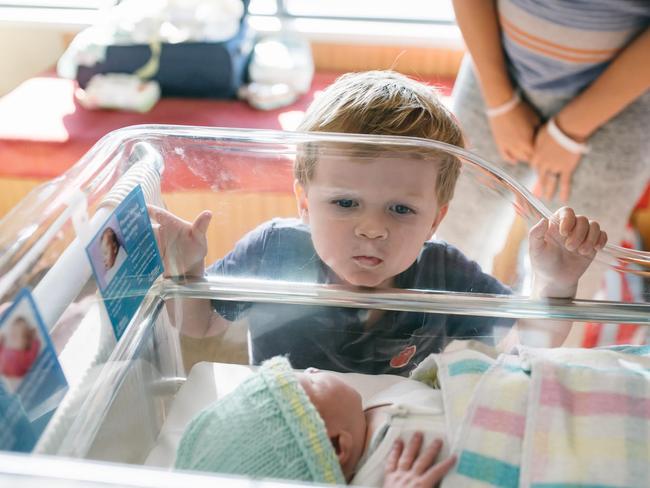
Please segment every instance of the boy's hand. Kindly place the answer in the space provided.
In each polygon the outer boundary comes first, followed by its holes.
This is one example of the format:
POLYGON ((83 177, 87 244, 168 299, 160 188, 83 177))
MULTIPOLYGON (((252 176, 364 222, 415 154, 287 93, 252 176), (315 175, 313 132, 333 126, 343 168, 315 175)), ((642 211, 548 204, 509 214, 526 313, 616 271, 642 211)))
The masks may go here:
POLYGON ((534 273, 534 292, 536 296, 541 297, 570 298, 575 296, 579 279, 594 259, 596 252, 602 249, 607 241, 607 234, 601 230, 597 222, 591 221, 584 216, 576 216, 575 212, 570 207, 562 207, 553 214, 550 224, 546 218, 541 220, 529 231, 529 245, 531 261, 534 273))
POLYGON ((164 276, 204 277, 204 260, 207 254, 207 239, 206 234, 212 215, 210 211, 204 211, 191 223, 180 218, 164 209, 150 205, 148 205, 149 216, 159 224, 154 230, 163 262, 165 272, 164 276))
POLYGON ((385 470, 383 488, 396 487, 432 487, 439 483, 452 467, 456 460, 455 456, 451 456, 441 462, 434 464, 440 452, 442 445, 442 441, 438 439, 434 441, 420 453, 423 437, 420 432, 413 434, 404 450, 404 443, 400 438, 396 441, 388 458, 385 470))

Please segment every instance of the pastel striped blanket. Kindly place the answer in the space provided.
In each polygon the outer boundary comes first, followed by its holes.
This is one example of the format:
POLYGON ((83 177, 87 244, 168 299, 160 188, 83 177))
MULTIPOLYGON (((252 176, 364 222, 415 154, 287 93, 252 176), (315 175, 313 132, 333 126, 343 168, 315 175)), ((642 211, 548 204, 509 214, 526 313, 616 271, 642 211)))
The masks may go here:
POLYGON ((441 487, 496 487, 571 488, 650 487, 650 347, 620 347, 597 350, 521 348, 518 354, 497 356, 483 348, 479 351, 471 348, 433 356, 438 366, 437 378, 442 390, 452 451, 458 455, 458 462, 441 487))

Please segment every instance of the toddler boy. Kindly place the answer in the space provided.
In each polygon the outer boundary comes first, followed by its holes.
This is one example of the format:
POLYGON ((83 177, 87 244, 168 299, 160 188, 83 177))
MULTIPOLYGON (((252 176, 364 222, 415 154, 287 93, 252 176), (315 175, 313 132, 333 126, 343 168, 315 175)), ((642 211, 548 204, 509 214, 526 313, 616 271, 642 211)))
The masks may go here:
MULTIPOLYGON (((484 272, 458 250, 443 242, 430 240, 447 211, 462 163, 454 156, 434 150, 409 156, 403 149, 389 146, 382 150, 347 152, 345 158, 335 151, 314 151, 308 145, 296 159, 294 190, 301 219, 273 219, 247 234, 227 256, 210 266, 206 272, 218 275, 353 285, 372 289, 395 288, 498 294, 510 293, 509 289, 484 272)), ((183 309, 184 331, 198 337, 222 334, 231 322, 245 320, 250 331, 252 362, 256 364, 279 354, 288 354, 296 369, 313 365, 327 370, 405 375, 428 354, 440 351, 453 338, 492 338, 495 324, 512 325, 511 320, 457 315, 370 311, 347 308, 220 302, 188 300, 183 309)), ((346 74, 323 92, 309 108, 298 130, 419 137, 463 147, 462 133, 456 121, 429 87, 389 70, 346 74)), ((565 207, 557 211, 550 223, 544 218, 530 230, 530 254, 535 277, 533 290, 536 297, 574 297, 578 280, 608 238, 597 224, 565 207)), ((159 240, 167 274, 202 277, 207 246, 205 235, 211 213, 202 212, 193 223, 186 222, 161 209, 151 208, 152 217, 160 223, 159 240)), ((546 345, 561 345, 569 326, 554 334, 546 345)))

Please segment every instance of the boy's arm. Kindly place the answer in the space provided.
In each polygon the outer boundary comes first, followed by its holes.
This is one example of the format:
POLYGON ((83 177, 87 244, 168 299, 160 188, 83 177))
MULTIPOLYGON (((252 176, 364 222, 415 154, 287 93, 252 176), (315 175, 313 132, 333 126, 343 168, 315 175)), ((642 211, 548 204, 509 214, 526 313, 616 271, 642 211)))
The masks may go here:
MULTIPOLYGON (((207 254, 207 231, 211 218, 211 213, 207 211, 202 212, 192 223, 182 219, 164 209, 149 204, 148 210, 152 219, 158 224, 153 227, 163 261, 164 277, 203 278, 205 271, 205 258, 207 254)), ((171 321, 184 335, 196 338, 222 333, 228 327, 228 321, 213 311, 211 300, 188 298, 171 298, 166 301, 167 310, 171 321)))
POLYGON ((172 324, 179 329, 179 332, 189 337, 198 338, 223 334, 228 327, 230 322, 214 311, 211 300, 206 299, 186 298, 171 298, 166 301, 167 311, 172 324))
MULTIPOLYGON (((607 234, 600 230, 599 224, 582 216, 577 216, 571 208, 563 207, 554 213, 550 221, 542 218, 529 232, 530 257, 533 270, 533 288, 531 297, 542 300, 548 298, 571 298, 575 297, 579 279, 594 259, 596 253, 604 247, 607 241, 607 234)), ((533 320, 518 320, 516 331, 520 342, 541 347, 556 347, 562 345, 571 330, 571 321, 533 320)))
POLYGON ((249 364, 250 362, 248 351, 248 324, 246 318, 241 321, 230 323, 227 328, 220 334, 197 338, 191 337, 180 333, 180 345, 183 363, 185 371, 189 371, 196 363, 206 361, 233 364, 249 364))

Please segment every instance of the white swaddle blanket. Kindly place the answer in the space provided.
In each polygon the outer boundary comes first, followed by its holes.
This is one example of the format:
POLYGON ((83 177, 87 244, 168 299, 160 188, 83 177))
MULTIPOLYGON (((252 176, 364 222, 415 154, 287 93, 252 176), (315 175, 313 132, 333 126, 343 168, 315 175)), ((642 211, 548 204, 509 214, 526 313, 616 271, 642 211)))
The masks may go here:
POLYGON ((606 350, 520 348, 518 355, 500 355, 496 360, 489 354, 468 349, 451 355, 445 354, 436 357, 440 365, 439 379, 443 389, 448 422, 455 430, 452 451, 458 455, 458 462, 444 480, 442 487, 549 487, 554 486, 646 487, 650 478, 650 356, 650 348, 646 347, 617 347, 606 350), (470 396, 465 388, 471 384, 475 385, 470 396))

